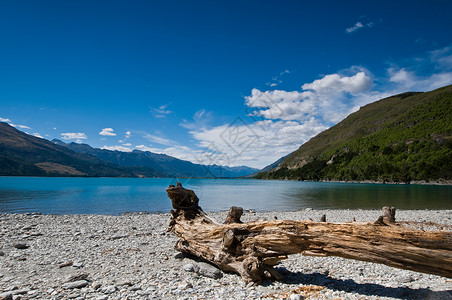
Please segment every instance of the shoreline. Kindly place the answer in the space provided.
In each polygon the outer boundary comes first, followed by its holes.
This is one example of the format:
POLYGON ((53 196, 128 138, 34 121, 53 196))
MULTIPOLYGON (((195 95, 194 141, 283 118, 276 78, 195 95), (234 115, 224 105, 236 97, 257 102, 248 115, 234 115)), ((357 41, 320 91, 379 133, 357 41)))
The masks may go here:
POLYGON ((371 180, 357 181, 324 180, 312 181, 307 180, 283 179, 259 179, 252 177, 243 176, 237 177, 106 177, 84 176, 24 176, 2 175, 0 178, 85 178, 87 179, 94 178, 121 179, 173 179, 171 180, 180 179, 204 179, 219 180, 217 179, 226 180, 267 180, 286 181, 313 182, 342 183, 365 184, 376 184, 399 185, 421 185, 444 186, 452 186, 452 180, 442 180, 436 181, 422 180, 406 182, 400 182, 378 181, 371 180))
MULTIPOLYGON (((392 268, 382 265, 333 257, 312 257, 292 255, 277 267, 283 276, 282 282, 266 282, 258 286, 245 286, 239 275, 223 273, 221 278, 213 279, 183 269, 190 264, 199 264, 194 260, 181 255, 172 248, 177 240, 174 234, 165 232, 170 219, 169 213, 138 213, 116 215, 48 215, 28 213, 22 214, 0 214, 0 296, 8 294, 23 299, 163 299, 275 299, 300 293, 308 299, 386 299, 435 297, 445 299, 452 298, 452 280, 442 277, 392 268)), ((242 220, 246 222, 257 219, 281 219, 304 220, 310 219, 318 220, 325 213, 329 222, 347 222, 354 218, 358 221, 374 221, 381 214, 381 210, 327 210, 304 209, 291 212, 270 211, 264 212, 245 211, 242 220)), ((398 221, 431 222, 448 225, 452 225, 452 210, 397 210, 396 217, 398 221)), ((208 216, 220 223, 226 219, 227 211, 217 212, 207 212, 208 216)), ((452 231, 449 226, 445 230, 452 231)))

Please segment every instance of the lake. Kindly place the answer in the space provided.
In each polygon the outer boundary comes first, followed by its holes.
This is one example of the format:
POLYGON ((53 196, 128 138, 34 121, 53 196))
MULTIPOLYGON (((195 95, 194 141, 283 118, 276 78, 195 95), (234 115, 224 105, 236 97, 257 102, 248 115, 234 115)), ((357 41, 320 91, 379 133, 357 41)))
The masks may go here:
MULTIPOLYGON (((402 185, 314 182, 275 181, 244 179, 179 179, 185 188, 194 189, 200 200, 200 206, 206 211, 217 211, 226 210, 233 205, 258 211, 292 211, 306 208, 321 209, 378 209, 384 206, 394 206, 399 209, 452 209, 452 186, 402 185)), ((168 212, 172 207, 164 189, 170 184, 176 184, 177 180, 173 178, 52 178, 28 177, 0 177, 0 213, 18 213, 37 212, 45 214, 106 214, 115 215, 127 212, 168 212)))

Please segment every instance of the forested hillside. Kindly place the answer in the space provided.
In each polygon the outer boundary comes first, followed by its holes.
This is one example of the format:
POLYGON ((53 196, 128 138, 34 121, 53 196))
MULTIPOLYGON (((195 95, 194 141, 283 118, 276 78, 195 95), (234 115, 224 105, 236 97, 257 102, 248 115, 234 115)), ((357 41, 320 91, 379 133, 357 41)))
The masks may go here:
POLYGON ((426 93, 406 93, 383 99, 365 106, 345 119, 341 122, 313 138, 283 160, 278 167, 268 172, 259 173, 255 178, 268 179, 315 180, 364 181, 399 182, 452 180, 452 86, 448 86, 426 93))

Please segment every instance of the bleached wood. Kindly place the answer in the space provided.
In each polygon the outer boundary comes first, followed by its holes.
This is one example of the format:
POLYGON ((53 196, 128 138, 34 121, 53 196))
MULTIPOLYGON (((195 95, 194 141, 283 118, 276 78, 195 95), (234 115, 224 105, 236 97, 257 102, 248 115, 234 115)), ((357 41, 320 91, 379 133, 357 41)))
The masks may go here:
MULTIPOLYGON (((237 273, 247 282, 259 283, 266 278, 278 279, 279 275, 273 268, 279 261, 285 259, 288 255, 300 253, 304 255, 327 256, 336 256, 345 258, 384 264, 389 266, 452 278, 452 233, 445 231, 424 231, 402 226, 386 220, 388 216, 380 217, 378 221, 369 223, 362 222, 340 223, 283 220, 263 221, 254 221, 242 224, 236 217, 241 212, 237 208, 231 209, 228 224, 218 224, 208 217, 198 205, 198 199, 193 191, 184 189, 179 183, 177 187, 171 186, 166 190, 175 210, 171 210, 172 216, 169 229, 179 237, 176 249, 199 257, 217 266, 224 271, 237 273)), ((389 216, 395 220, 395 209, 391 208, 389 216)))

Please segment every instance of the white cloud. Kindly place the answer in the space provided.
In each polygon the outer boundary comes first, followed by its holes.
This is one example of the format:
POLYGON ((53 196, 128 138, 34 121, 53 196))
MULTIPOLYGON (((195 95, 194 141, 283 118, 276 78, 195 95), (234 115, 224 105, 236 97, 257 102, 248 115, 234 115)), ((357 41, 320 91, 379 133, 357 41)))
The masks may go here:
POLYGON ((38 133, 33 133, 32 135, 39 138, 43 138, 43 136, 42 136, 38 133))
POLYGON ((388 71, 389 77, 389 81, 397 84, 398 90, 403 91, 427 91, 451 84, 452 84, 452 72, 442 72, 433 74, 427 77, 417 76, 414 71, 408 71, 404 68, 397 69, 395 68, 389 68, 388 71))
POLYGON ((11 123, 13 122, 8 118, 1 118, 0 116, 0 122, 4 122, 8 123, 11 126, 16 128, 25 129, 31 129, 30 127, 23 125, 19 125, 11 123))
POLYGON ((245 104, 251 109, 251 115, 262 117, 266 119, 279 120, 292 120, 303 122, 313 117, 328 123, 334 123, 340 120, 350 112, 350 108, 347 103, 349 98, 357 97, 368 91, 372 85, 372 80, 361 68, 353 67, 347 72, 359 69, 354 76, 348 76, 337 74, 330 74, 312 82, 302 85, 303 91, 285 91, 281 90, 267 91, 263 92, 257 89, 253 89, 250 96, 245 97, 245 104))
POLYGON ((11 123, 9 123, 11 126, 22 129, 32 129, 28 126, 22 125, 18 125, 11 123))
POLYGON ((357 22, 351 27, 346 28, 345 31, 346 33, 351 34, 354 32, 363 28, 372 28, 377 24, 382 22, 382 19, 374 20, 367 20, 369 19, 365 16, 361 16, 362 22, 360 21, 357 22))
POLYGON ((108 146, 104 145, 104 146, 100 148, 102 149, 114 151, 129 152, 130 152, 132 151, 133 150, 128 147, 118 145, 114 146, 108 146))
POLYGON ((160 148, 149 147, 144 145, 138 145, 134 147, 137 149, 143 151, 147 151, 151 152, 162 153, 160 148))
POLYGON ((125 136, 126 140, 127 139, 131 137, 131 131, 126 131, 125 136))
POLYGON ((185 128, 190 130, 198 128, 205 128, 213 119, 213 118, 212 114, 204 109, 201 109, 196 112, 192 117, 193 121, 188 121, 184 118, 182 121, 179 125, 185 128))
POLYGON ((82 140, 87 139, 87 135, 84 133, 61 133, 61 138, 65 140, 76 140, 77 143, 80 143, 81 141, 82 140))
POLYGON ((210 129, 204 129, 200 131, 192 131, 191 133, 199 142, 199 146, 205 149, 196 155, 194 162, 204 164, 215 164, 232 166, 245 165, 260 168, 295 150, 303 143, 313 136, 327 128, 327 126, 323 125, 313 118, 303 123, 292 121, 273 121, 269 120, 259 121, 250 124, 242 123, 218 126, 210 129))
POLYGON ((132 146, 132 144, 130 143, 126 143, 121 145, 128 147, 132 146))
POLYGON ((166 118, 166 116, 174 112, 166 108, 171 104, 165 104, 167 105, 162 105, 157 108, 150 107, 150 111, 153 113, 154 117, 159 118, 166 118))
POLYGON ((317 92, 325 93, 338 92, 347 92, 353 94, 357 94, 364 91, 369 89, 371 85, 371 79, 363 71, 357 73, 353 76, 348 77, 337 74, 333 74, 327 75, 320 79, 308 84, 304 84, 301 89, 308 90, 313 90, 317 92))
POLYGON ((199 155, 203 152, 200 150, 195 150, 189 147, 185 146, 173 146, 164 148, 148 147, 150 146, 140 145, 136 145, 135 148, 142 151, 148 151, 154 153, 160 154, 164 154, 175 157, 179 159, 186 160, 196 163, 197 163, 199 155))
POLYGON ((161 144, 161 145, 170 146, 178 144, 177 142, 163 137, 147 133, 144 136, 144 138, 154 143, 161 144))
POLYGON ((197 153, 194 162, 206 164, 217 164, 234 166, 245 165, 260 168, 295 150, 306 141, 338 122, 361 106, 379 99, 387 95, 382 92, 372 91, 373 82, 370 72, 359 67, 353 67, 340 73, 326 75, 310 83, 303 84, 301 91, 286 91, 282 90, 264 91, 253 89, 250 96, 244 97, 250 119, 214 127, 199 127, 191 130, 190 134, 198 141, 198 146, 204 148, 203 152, 197 153), (342 73, 349 73, 348 77, 342 73))
POLYGON ((271 82, 267 82, 266 85, 272 87, 274 87, 282 83, 283 82, 282 77, 287 74, 288 74, 292 73, 290 71, 286 69, 278 74, 278 75, 273 77, 271 82))
POLYGON ((452 45, 450 46, 449 46, 434 50, 430 52, 430 61, 435 64, 436 69, 439 70, 445 71, 450 70, 452 69, 452 45))
POLYGON ((350 33, 349 34, 354 32, 361 28, 365 27, 364 26, 361 22, 357 21, 359 22, 356 22, 354 26, 347 28, 345 30, 346 33, 350 33))
POLYGON ((100 133, 99 131, 99 135, 106 136, 115 136, 118 134, 114 133, 114 132, 113 128, 104 128, 100 133))

